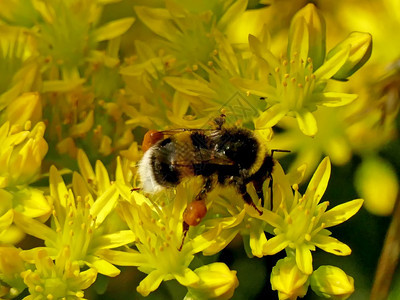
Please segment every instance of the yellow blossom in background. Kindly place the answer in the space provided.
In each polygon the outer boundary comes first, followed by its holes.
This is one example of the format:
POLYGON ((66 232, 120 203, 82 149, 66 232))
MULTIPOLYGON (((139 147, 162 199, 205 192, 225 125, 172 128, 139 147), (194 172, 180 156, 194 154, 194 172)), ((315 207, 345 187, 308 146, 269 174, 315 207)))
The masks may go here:
POLYGON ((399 191, 399 181, 393 168, 385 161, 376 157, 367 157, 362 163, 355 175, 355 184, 360 195, 366 200, 364 205, 366 209, 378 215, 390 215, 393 211, 399 191))
POLYGON ((326 54, 325 49, 325 28, 324 21, 313 4, 309 4, 298 12, 292 21, 289 34, 287 56, 278 57, 269 50, 271 41, 266 31, 261 41, 253 35, 249 35, 249 46, 259 61, 260 71, 259 80, 236 78, 235 82, 241 89, 262 97, 271 106, 256 119, 256 128, 273 127, 286 115, 296 117, 300 130, 308 136, 314 136, 317 132, 317 124, 312 112, 320 105, 331 107, 343 106, 355 100, 357 96, 353 94, 340 93, 332 91, 325 91, 327 81, 341 72, 345 75, 345 79, 361 66, 368 59, 371 52, 371 37, 366 33, 360 33, 355 39, 357 44, 347 39, 326 54))

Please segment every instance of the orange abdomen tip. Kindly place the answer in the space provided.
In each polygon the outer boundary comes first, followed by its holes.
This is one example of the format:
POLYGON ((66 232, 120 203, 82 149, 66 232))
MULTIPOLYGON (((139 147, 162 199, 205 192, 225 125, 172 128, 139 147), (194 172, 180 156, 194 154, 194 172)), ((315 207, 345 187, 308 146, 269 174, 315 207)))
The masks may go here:
POLYGON ((145 152, 152 146, 164 138, 164 134, 162 132, 155 130, 150 130, 148 131, 147 131, 144 137, 142 144, 142 151, 145 152))
POLYGON ((187 224, 191 226, 195 226, 199 224, 204 216, 205 216, 207 212, 207 208, 204 200, 197 200, 190 203, 185 210, 183 214, 183 219, 187 224))

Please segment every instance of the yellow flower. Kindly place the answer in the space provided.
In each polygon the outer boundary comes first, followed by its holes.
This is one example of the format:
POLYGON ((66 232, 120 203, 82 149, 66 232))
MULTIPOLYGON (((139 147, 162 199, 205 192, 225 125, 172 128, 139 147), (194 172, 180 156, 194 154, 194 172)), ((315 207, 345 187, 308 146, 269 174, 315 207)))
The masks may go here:
MULTIPOLYGON (((215 237, 208 248, 203 250, 203 254, 208 255, 216 254, 226 247, 239 233, 243 238, 244 245, 247 255, 250 257, 255 256, 260 258, 268 254, 266 231, 271 231, 268 224, 258 218, 254 218, 255 209, 246 205, 241 196, 232 188, 227 187, 222 189, 216 188, 214 192, 209 193, 208 197, 212 203, 206 216, 203 221, 205 228, 216 232, 215 237)), ((285 193, 290 193, 290 185, 297 184, 301 181, 304 172, 304 168, 300 168, 286 176, 280 164, 276 162, 273 173, 274 179, 273 189, 275 194, 279 195, 282 191, 282 186, 286 187, 285 193)), ((274 203, 271 203, 270 196, 270 190, 265 182, 263 191, 265 202, 265 208, 269 209, 271 205, 275 208, 279 206, 279 203, 274 195, 274 203)), ((249 185, 247 189, 254 203, 259 207, 260 201, 253 186, 249 185)))
POLYGON ((182 214, 193 191, 192 183, 179 185, 175 197, 173 191, 162 192, 151 200, 136 192, 130 192, 129 187, 117 182, 122 198, 126 201, 121 201, 118 210, 136 238, 134 245, 136 249, 129 249, 125 252, 121 251, 105 250, 101 252, 102 257, 116 265, 131 266, 137 266, 140 271, 148 274, 140 283, 136 291, 145 296, 157 289, 162 281, 176 279, 182 286, 193 286, 199 282, 200 277, 188 267, 193 259, 195 254, 207 247, 214 236, 214 232, 206 232, 186 239, 180 252, 179 249, 182 242, 182 214))
MULTIPOLYGON (((28 287, 30 295, 25 297, 24 300, 45 299, 84 299, 84 294, 83 290, 87 288, 96 280, 97 272, 91 268, 81 272, 78 262, 71 260, 69 247, 65 246, 56 258, 54 263, 52 258, 48 255, 47 251, 43 249, 38 250, 33 258, 35 269, 29 269, 21 273, 25 283, 28 287)), ((30 254, 27 259, 31 260, 30 254)), ((24 252, 20 254, 24 257, 24 252)))
POLYGON ((346 273, 339 268, 332 266, 321 266, 316 270, 314 271, 311 277, 311 287, 315 293, 321 297, 328 299, 339 300, 344 300, 349 298, 354 291, 354 281, 352 277, 347 275, 346 273))
POLYGON ((214 12, 209 10, 201 13, 192 13, 182 5, 171 1, 166 1, 166 9, 162 8, 153 8, 142 6, 135 6, 135 10, 140 20, 152 31, 156 34, 165 39, 161 43, 165 47, 168 54, 172 54, 176 60, 176 67, 179 72, 186 69, 194 71, 198 70, 199 64, 206 65, 216 46, 216 42, 213 35, 215 29, 223 31, 232 19, 244 11, 246 7, 247 1, 241 0, 235 2, 231 5, 221 5, 218 3, 221 7, 214 12))
POLYGON ((0 160, 1 164, 0 171, 0 187, 12 187, 14 186, 28 184, 36 180, 39 174, 42 161, 48 149, 47 143, 43 137, 45 129, 44 122, 38 122, 32 130, 30 128, 30 122, 26 122, 24 130, 23 131, 20 125, 10 126, 10 122, 5 122, 0 128, 0 143, 2 146, 0 152, 0 160))
MULTIPOLYGON (((324 21, 313 4, 308 4, 295 15, 290 26, 287 56, 277 57, 269 50, 270 46, 269 36, 265 35, 261 41, 253 35, 249 35, 249 45, 259 62, 260 70, 259 80, 238 78, 233 79, 236 85, 245 91, 263 97, 269 106, 256 120, 256 128, 272 127, 278 123, 283 117, 287 115, 296 117, 300 131, 309 136, 314 136, 317 132, 317 123, 312 113, 320 105, 331 107, 346 105, 356 99, 357 95, 337 92, 329 92, 325 90, 328 81, 340 71, 340 77, 347 75, 361 67, 368 57, 368 50, 362 56, 354 49, 355 45, 345 41, 325 57, 325 28, 324 21)), ((369 49, 372 40, 365 39, 361 32, 355 39, 369 49)))
MULTIPOLYGON (((97 173, 102 181, 101 188, 97 191, 98 196, 93 197, 81 175, 73 173, 72 184, 73 190, 67 189, 60 174, 53 165, 50 169, 50 194, 52 198, 54 207, 51 219, 51 227, 29 218, 15 211, 14 221, 23 231, 40 239, 44 240, 46 249, 50 256, 55 257, 61 253, 67 244, 69 248, 71 261, 76 261, 81 265, 86 265, 95 269, 100 273, 109 276, 116 276, 121 272, 110 263, 99 256, 100 250, 119 247, 134 241, 134 236, 131 231, 118 229, 110 232, 104 222, 115 206, 119 196, 116 186, 106 181, 108 177, 105 170, 104 166, 100 165, 97 173)), ((33 256, 42 248, 34 248, 26 252, 33 256)))
POLYGON ((279 260, 272 270, 271 276, 271 283, 272 289, 278 291, 279 300, 292 299, 296 299, 299 297, 304 297, 307 293, 309 282, 309 276, 305 274, 297 267, 295 258, 291 256, 279 260))
MULTIPOLYGON (((284 249, 295 257, 298 268, 304 273, 308 275, 313 272, 312 259, 311 251, 318 247, 327 252, 339 255, 349 255, 352 251, 347 245, 330 236, 331 232, 325 229, 339 224, 345 221, 355 214, 361 207, 363 200, 359 199, 341 204, 326 212, 329 203, 325 202, 319 203, 326 189, 330 175, 330 163, 329 158, 325 158, 321 163, 314 174, 303 197, 296 189, 294 194, 286 193, 278 194, 280 204, 276 206, 276 211, 263 210, 263 215, 252 214, 253 216, 263 220, 272 226, 274 237, 268 240, 265 246, 266 255, 273 255, 284 249)), ((283 187, 280 189, 284 190, 287 188, 283 187)))

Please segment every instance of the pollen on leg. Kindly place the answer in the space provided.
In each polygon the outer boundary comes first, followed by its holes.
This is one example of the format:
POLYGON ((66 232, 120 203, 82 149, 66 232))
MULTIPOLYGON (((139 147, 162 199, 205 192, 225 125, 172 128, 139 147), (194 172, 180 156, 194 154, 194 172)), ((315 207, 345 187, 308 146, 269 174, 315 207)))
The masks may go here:
POLYGON ((143 152, 145 152, 152 146, 164 138, 164 134, 162 132, 155 130, 149 130, 145 135, 143 140, 142 147, 143 152))
POLYGON ((205 216, 207 212, 207 208, 204 200, 198 200, 190 203, 185 210, 183 214, 183 219, 187 224, 191 226, 195 226, 199 224, 204 216, 205 216))

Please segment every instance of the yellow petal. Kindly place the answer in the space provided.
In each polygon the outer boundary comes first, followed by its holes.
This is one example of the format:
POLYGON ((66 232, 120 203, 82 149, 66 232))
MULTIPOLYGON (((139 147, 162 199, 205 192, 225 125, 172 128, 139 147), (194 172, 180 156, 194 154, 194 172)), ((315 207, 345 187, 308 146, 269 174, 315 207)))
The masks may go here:
POLYGON ((89 201, 87 202, 92 205, 94 201, 93 202, 93 197, 91 193, 89 191, 87 184, 79 173, 75 172, 73 173, 72 182, 72 187, 75 195, 82 197, 83 199, 88 198, 89 201))
POLYGON ((158 270, 154 270, 156 271, 153 271, 146 277, 142 280, 137 288, 137 290, 141 295, 145 297, 149 295, 150 293, 151 292, 157 289, 163 280, 165 276, 161 271, 158 270))
POLYGON ((188 79, 181 77, 176 77, 168 76, 164 77, 164 81, 178 91, 179 91, 190 96, 200 96, 209 98, 213 98, 217 97, 215 91, 209 87, 206 83, 199 80, 192 79, 188 79))
POLYGON ((116 267, 110 263, 102 259, 100 259, 96 257, 97 258, 93 258, 93 261, 89 260, 88 263, 90 266, 97 270, 98 273, 111 277, 114 277, 120 274, 120 270, 116 267))
POLYGON ((170 41, 174 41, 176 39, 177 29, 173 22, 171 20, 172 18, 169 12, 165 9, 155 8, 151 8, 144 6, 135 6, 134 8, 140 20, 151 30, 155 33, 165 38, 170 41))
POLYGON ((310 250, 308 246, 304 244, 302 244, 296 247, 296 263, 300 270, 304 273, 309 275, 313 272, 312 259, 311 251, 310 250))
POLYGON ((265 111, 261 113, 261 114, 254 122, 255 126, 257 129, 261 129, 270 128, 274 126, 287 114, 288 110, 281 104, 277 104, 273 105, 265 111))
POLYGON ((296 119, 298 123, 300 129, 305 135, 313 137, 317 132, 318 131, 317 124, 316 120, 312 113, 306 109, 303 108, 296 111, 295 112, 296 119))
POLYGON ((265 245, 264 253, 267 255, 273 255, 279 252, 284 249, 289 245, 290 241, 282 234, 280 235, 278 235, 268 240, 265 245))
POLYGON ((329 157, 325 157, 318 167, 310 181, 304 196, 305 198, 312 197, 313 195, 314 202, 318 203, 319 201, 322 197, 327 187, 330 176, 331 170, 331 166, 330 162, 329 157))
POLYGON ((121 231, 120 231, 109 234, 102 235, 100 238, 96 239, 96 244, 92 247, 97 247, 102 249, 106 249, 119 247, 133 242, 135 241, 135 237, 134 233, 130 230, 123 230, 121 231))
POLYGON ((42 240, 46 241, 46 244, 50 246, 57 242, 57 233, 47 226, 34 219, 29 218, 18 212, 14 212, 14 223, 21 229, 26 233, 35 237, 42 240))
POLYGON ((97 160, 96 163, 95 168, 96 180, 98 188, 100 194, 105 192, 111 186, 110 181, 107 170, 101 161, 97 160))
POLYGON ((95 111, 91 110, 83 121, 72 126, 70 128, 69 132, 70 136, 75 137, 81 137, 87 133, 88 133, 91 128, 92 128, 94 121, 94 112, 95 111))
POLYGON ((226 28, 227 28, 229 24, 235 21, 236 17, 240 16, 246 10, 248 2, 247 0, 239 0, 233 2, 218 21, 217 26, 223 33, 226 28))
POLYGON ((131 18, 124 18, 110 22, 97 29, 94 33, 94 35, 96 39, 96 41, 100 41, 109 40, 119 36, 123 34, 130 28, 133 23, 135 19, 130 17, 131 18))
POLYGON ((88 158, 84 151, 81 149, 78 150, 77 160, 80 172, 87 182, 94 182, 96 177, 92 167, 88 158))
POLYGON ((66 206, 66 197, 68 196, 68 192, 64 182, 61 176, 55 166, 51 166, 50 169, 50 195, 55 198, 55 202, 56 202, 60 205, 65 208, 66 206))
POLYGON ((243 78, 235 77, 230 80, 232 84, 236 86, 247 93, 253 94, 262 97, 268 98, 269 101, 273 101, 277 102, 278 100, 276 93, 276 89, 265 82, 258 80, 245 79, 243 78))
POLYGON ((199 281, 199 277, 197 276, 195 272, 188 268, 187 268, 181 273, 174 273, 173 275, 178 282, 182 285, 186 286, 190 286, 198 282, 199 281))
POLYGON ((325 62, 322 66, 315 71, 314 74, 317 80, 326 80, 331 78, 344 64, 347 60, 350 52, 350 44, 348 47, 344 47, 342 48, 325 62))
POLYGON ((324 234, 319 234, 314 237, 313 238, 312 242, 319 248, 325 251, 336 255, 343 256, 350 255, 351 253, 351 249, 345 244, 332 237, 328 236, 324 234))
POLYGON ((363 203, 363 199, 357 199, 339 205, 328 211, 324 213, 322 217, 320 222, 324 223, 326 228, 340 224, 344 222, 357 213, 358 211, 361 207, 363 203))
POLYGON ((116 204, 119 196, 119 194, 117 190, 115 185, 112 185, 109 189, 98 197, 90 209, 90 213, 95 217, 96 217, 96 224, 101 224, 104 220, 115 207, 116 204))
POLYGON ((255 230, 250 230, 250 246, 253 255, 260 258, 264 256, 264 250, 266 246, 267 240, 265 233, 261 226, 257 226, 256 228, 255 226, 255 230))
POLYGON ((78 281, 76 285, 80 287, 82 290, 86 289, 93 284, 96 280, 97 276, 97 272, 95 269, 91 268, 90 269, 83 271, 79 273, 78 281))
POLYGON ((13 220, 13 210, 11 209, 6 212, 6 213, 1 216, 0 217, 0 232, 4 230, 10 226, 12 224, 13 220))
POLYGON ((299 62, 300 61, 306 62, 308 57, 309 47, 309 34, 305 19, 301 17, 299 18, 294 18, 290 27, 289 40, 288 49, 289 59, 292 59, 296 54, 300 58, 299 62))
POLYGON ((146 258, 142 254, 137 251, 133 250, 130 250, 130 252, 119 251, 106 249, 103 249, 98 251, 95 253, 107 261, 113 264, 121 266, 140 266, 146 263, 146 258))
POLYGON ((359 97, 355 94, 340 93, 338 92, 324 92, 322 93, 314 93, 312 96, 312 100, 316 103, 321 104, 327 107, 334 107, 343 106, 349 104, 359 97))

